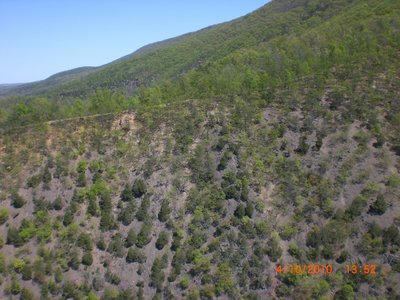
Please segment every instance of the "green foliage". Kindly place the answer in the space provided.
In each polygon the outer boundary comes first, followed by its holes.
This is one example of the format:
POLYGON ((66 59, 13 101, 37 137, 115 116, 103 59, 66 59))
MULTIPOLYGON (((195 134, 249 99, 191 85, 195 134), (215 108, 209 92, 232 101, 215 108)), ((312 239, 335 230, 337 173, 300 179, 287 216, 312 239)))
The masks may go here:
POLYGON ((33 292, 31 291, 26 288, 22 288, 20 296, 20 300, 30 300, 35 299, 33 292))
POLYGON ((302 255, 302 251, 299 247, 295 242, 293 242, 289 244, 289 248, 288 252, 294 257, 298 259, 300 259, 302 255))
POLYGON ((9 211, 8 209, 3 207, 4 208, 0 208, 0 225, 4 224, 8 219, 9 217, 9 211))
POLYGON ((369 213, 377 215, 381 215, 385 213, 388 205, 387 204, 383 195, 381 194, 380 193, 377 197, 377 199, 370 205, 369 209, 369 213))
POLYGON ((32 266, 28 264, 24 264, 24 265, 21 271, 22 277, 23 280, 27 281, 32 279, 32 266))
POLYGON ((184 290, 188 288, 189 284, 189 278, 187 277, 183 277, 180 282, 179 285, 182 290, 184 290))
POLYGON ((65 212, 63 219, 63 225, 66 226, 70 225, 73 222, 74 218, 74 214, 72 210, 71 209, 67 209, 65 212))
POLYGON ((151 280, 150 285, 157 288, 157 290, 161 290, 163 284, 164 278, 165 277, 164 272, 162 269, 162 264, 161 260, 157 257, 156 257, 153 263, 151 270, 150 278, 151 280))
POLYGON ((158 250, 162 250, 166 244, 167 244, 169 240, 169 236, 167 232, 163 231, 159 233, 159 235, 155 245, 158 250))
POLYGON ((99 300, 100 298, 92 291, 90 291, 87 296, 87 300, 99 300))
POLYGON ((268 245, 266 251, 267 255, 269 256, 271 260, 275 262, 276 261, 280 258, 282 254, 282 250, 279 245, 278 235, 274 234, 273 234, 271 238, 268 242, 268 245))
POLYGON ((295 152, 301 155, 303 155, 307 154, 308 148, 309 150, 309 145, 307 143, 307 138, 306 136, 302 136, 300 139, 299 145, 295 152))
POLYGON ((118 257, 123 257, 125 253, 124 246, 124 242, 122 237, 121 234, 117 233, 112 238, 108 246, 107 251, 113 254, 118 257))
POLYGON ((144 194, 148 191, 147 190, 145 182, 141 179, 139 178, 134 181, 132 188, 132 192, 134 197, 139 198, 144 194))
POLYGON ((48 184, 52 179, 52 176, 49 170, 49 168, 47 164, 43 172, 42 176, 42 180, 44 184, 48 184))
POLYGON ((98 207, 97 202, 95 198, 89 198, 89 201, 87 209, 87 214, 91 215, 92 216, 97 216, 98 214, 98 207))
POLYGON ((91 236, 89 233, 81 233, 78 238, 77 241, 76 245, 84 250, 85 250, 89 251, 93 249, 93 244, 91 236))
POLYGON ((367 203, 366 199, 361 195, 360 195, 353 199, 353 200, 350 206, 346 211, 347 215, 351 218, 349 219, 353 219, 356 217, 360 216, 363 210, 367 203))
POLYGON ((23 245, 24 243, 23 239, 20 236, 18 231, 19 230, 14 227, 10 226, 8 229, 7 234, 7 239, 6 243, 12 245, 16 246, 14 247, 19 247, 23 245))
POLYGON ((189 166, 192 172, 192 178, 194 182, 201 186, 211 181, 214 177, 214 173, 216 168, 215 163, 215 158, 212 153, 207 151, 206 147, 202 144, 199 144, 196 148, 193 157, 189 161, 189 166))
POLYGON ((234 215, 238 218, 243 218, 246 212, 245 211, 245 206, 243 204, 239 204, 236 208, 234 212, 234 215))
POLYGON ((53 201, 52 205, 53 209, 58 211, 62 209, 63 207, 63 202, 60 196, 59 196, 53 201))
POLYGON ((137 236, 135 230, 132 228, 130 228, 128 232, 127 236, 125 240, 125 247, 129 248, 129 247, 133 246, 136 242, 137 236))
POLYGON ((24 260, 20 259, 16 259, 13 264, 13 266, 14 270, 18 273, 22 273, 20 272, 22 271, 26 264, 26 263, 24 260))
POLYGON ((144 223, 141 228, 136 240, 136 246, 140 248, 142 248, 146 245, 151 241, 151 235, 152 225, 149 223, 144 223))
POLYGON ((375 238, 369 233, 367 233, 363 235, 359 244, 359 248, 361 253, 370 257, 375 257, 379 254, 382 254, 384 250, 383 251, 383 247, 382 238, 375 238))
POLYGON ((121 191, 120 199, 125 202, 128 202, 132 200, 133 198, 132 190, 128 184, 126 184, 122 192, 121 191))
POLYGON ((142 263, 146 262, 146 255, 140 250, 136 248, 132 247, 131 248, 130 247, 126 256, 126 262, 131 263, 142 263))
POLYGON ((84 253, 82 257, 82 264, 87 265, 85 266, 89 266, 92 265, 93 261, 93 257, 91 252, 89 251, 88 251, 84 253))
POLYGON ((394 245, 400 246, 400 232, 396 225, 393 224, 384 232, 383 237, 383 241, 385 245, 393 244, 394 245))
POLYGON ((68 265, 70 267, 74 270, 78 270, 80 265, 81 261, 79 258, 78 252, 76 250, 72 250, 72 252, 70 253, 68 265))
POLYGON ((19 194, 15 193, 13 193, 11 197, 11 202, 13 207, 16 208, 20 208, 24 206, 26 202, 19 194))
POLYGON ((27 182, 27 186, 31 188, 35 188, 41 183, 41 179, 39 175, 34 175, 30 177, 27 182))
POLYGON ((6 263, 4 255, 1 251, 0 254, 0 274, 4 274, 5 273, 7 269, 6 267, 6 263))
POLYGON ((122 224, 126 226, 130 225, 133 220, 134 216, 134 211, 135 213, 136 208, 135 204, 132 202, 129 203, 125 205, 127 206, 121 208, 121 210, 118 216, 118 221, 122 222, 122 224))
POLYGON ((216 289, 217 295, 219 295, 225 293, 231 293, 234 288, 234 282, 231 275, 232 274, 232 270, 230 268, 228 263, 224 261, 224 263, 219 264, 216 273, 216 289))
POLYGON ((104 251, 106 249, 106 245, 104 240, 104 236, 102 235, 101 235, 97 243, 96 244, 97 248, 100 250, 104 251))
POLYGON ((136 217, 138 221, 144 221, 148 219, 148 211, 150 207, 150 199, 148 195, 145 195, 138 210, 136 214, 136 217))
POLYGON ((105 275, 105 277, 106 281, 114 285, 118 285, 121 281, 120 277, 117 274, 113 273, 109 270, 108 269, 105 275))
POLYGON ((158 214, 158 218, 160 222, 166 222, 169 218, 171 212, 170 203, 169 205, 169 200, 166 198, 164 198, 162 202, 160 211, 158 214))
POLYGON ((346 284, 342 289, 335 294, 335 298, 339 299, 348 300, 354 299, 354 291, 351 285, 346 284))

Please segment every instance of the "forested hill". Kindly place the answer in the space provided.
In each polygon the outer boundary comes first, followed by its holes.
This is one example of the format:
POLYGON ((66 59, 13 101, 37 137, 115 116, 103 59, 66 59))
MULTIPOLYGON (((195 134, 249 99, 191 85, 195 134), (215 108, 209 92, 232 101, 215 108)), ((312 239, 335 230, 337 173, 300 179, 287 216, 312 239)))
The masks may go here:
POLYGON ((99 88, 103 88, 133 92, 140 86, 158 83, 163 80, 173 80, 181 74, 204 65, 208 62, 217 60, 239 49, 248 49, 277 37, 281 37, 299 33, 317 26, 333 17, 345 12, 351 6, 356 4, 352 1, 330 1, 322 3, 321 1, 295 1, 284 0, 280 1, 274 1, 248 15, 233 21, 204 29, 194 33, 146 46, 130 55, 104 66, 93 69, 89 72, 83 68, 77 72, 73 72, 75 76, 65 76, 60 80, 55 81, 52 77, 40 82, 24 85, 4 91, 3 95, 32 95, 45 94, 53 96, 67 96, 80 97, 99 88))
POLYGON ((400 263, 400 0, 319 0, 299 1, 277 0, 242 18, 146 47, 132 55, 98 69, 85 69, 59 74, 50 79, 58 84, 37 95, 9 97, 0 101, 0 299, 192 299, 400 299, 400 263), (69 79, 80 75, 79 81, 69 79))

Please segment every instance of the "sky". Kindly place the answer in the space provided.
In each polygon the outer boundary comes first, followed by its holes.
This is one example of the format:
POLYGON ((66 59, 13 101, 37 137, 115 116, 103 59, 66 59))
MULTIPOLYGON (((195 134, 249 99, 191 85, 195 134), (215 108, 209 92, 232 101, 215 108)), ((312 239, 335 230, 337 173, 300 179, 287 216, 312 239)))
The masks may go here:
POLYGON ((139 48, 153 42, 159 41, 203 28, 212 25, 231 20, 249 13, 264 5, 269 0, 205 0, 199 1, 167 0, 151 0, 145 1, 121 0, 0 0, 0 83, 17 83, 30 82, 44 79, 56 73, 82 66, 98 66, 112 61, 133 52, 139 48))

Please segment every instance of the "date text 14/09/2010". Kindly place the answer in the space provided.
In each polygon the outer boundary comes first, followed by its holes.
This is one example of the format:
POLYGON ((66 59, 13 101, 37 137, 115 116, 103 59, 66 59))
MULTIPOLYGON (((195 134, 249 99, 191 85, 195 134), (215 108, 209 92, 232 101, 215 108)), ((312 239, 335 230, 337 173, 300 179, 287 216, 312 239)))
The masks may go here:
MULTIPOLYGON (((294 264, 284 265, 278 264, 276 268, 276 273, 303 275, 331 274, 333 272, 333 268, 332 264, 304 264, 306 265, 294 264)), ((374 264, 367 264, 361 265, 351 264, 347 264, 345 270, 346 273, 355 275, 357 274, 372 275, 376 275, 376 270, 377 266, 374 264)))

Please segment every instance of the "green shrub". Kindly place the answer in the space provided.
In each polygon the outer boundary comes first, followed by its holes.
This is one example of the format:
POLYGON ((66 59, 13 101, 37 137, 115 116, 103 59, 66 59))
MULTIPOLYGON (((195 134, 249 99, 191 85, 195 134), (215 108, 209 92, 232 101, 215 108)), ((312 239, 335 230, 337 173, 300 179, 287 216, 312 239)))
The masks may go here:
POLYGON ((184 290, 188 288, 189 284, 189 278, 185 276, 186 277, 182 278, 179 284, 181 289, 182 289, 184 290))
POLYGON ((68 264, 68 266, 72 268, 74 270, 78 270, 80 265, 81 261, 79 258, 78 254, 76 250, 73 250, 71 254, 70 253, 70 258, 68 264))
POLYGON ((9 217, 9 211, 8 209, 3 207, 4 208, 0 208, 0 225, 4 224, 8 219, 9 217))
POLYGON ((132 200, 133 198, 132 190, 128 184, 126 184, 122 192, 121 191, 120 199, 125 202, 128 202, 132 200))
POLYGON ((307 142, 307 138, 306 136, 302 136, 300 139, 299 145, 295 152, 301 155, 306 155, 309 148, 309 146, 307 142))
POLYGON ((124 242, 121 234, 119 233, 118 233, 114 235, 108 246, 107 251, 114 254, 118 257, 123 257, 125 252, 124 247, 124 242))
POLYGON ((31 265, 30 265, 26 263, 23 267, 22 272, 21 270, 22 278, 23 280, 27 281, 32 279, 32 269, 31 265))
POLYGON ((27 186, 30 188, 35 188, 40 184, 41 180, 40 176, 38 175, 33 175, 33 176, 29 178, 27 182, 27 186))
POLYGON ((288 252, 294 257, 298 259, 300 259, 302 255, 302 251, 295 242, 291 242, 289 245, 289 248, 288 252))
POLYGON ((142 248, 146 245, 151 241, 151 235, 152 225, 149 223, 144 223, 142 226, 140 231, 137 237, 136 244, 137 247, 142 248))
POLYGON ((10 245, 14 245, 15 247, 19 247, 23 245, 24 243, 23 239, 20 236, 18 231, 19 230, 14 227, 10 226, 7 232, 7 238, 6 243, 10 245))
POLYGON ((385 213, 387 208, 387 204, 382 194, 380 194, 376 197, 378 198, 371 204, 369 208, 369 212, 370 214, 381 215, 385 213))
POLYGON ((393 175, 388 176, 386 184, 388 186, 391 188, 399 188, 400 186, 400 175, 396 173, 392 174, 393 175))
POLYGON ((354 299, 354 291, 351 285, 346 284, 342 289, 335 293, 335 299, 351 300, 354 299))
POLYGON ((89 251, 93 249, 93 244, 92 239, 90 234, 86 233, 81 233, 78 238, 76 243, 78 247, 80 247, 85 250, 89 251))
POLYGON ((129 247, 133 246, 136 242, 137 236, 135 230, 132 228, 130 228, 128 232, 127 236, 125 240, 125 247, 129 248, 129 247))
POLYGON ((54 201, 52 204, 53 209, 57 211, 60 211, 63 207, 63 202, 60 196, 58 196, 54 201))
POLYGON ((52 176, 49 170, 48 166, 46 166, 42 175, 42 180, 45 185, 49 183, 52 179, 52 176))
POLYGON ((89 266, 92 265, 93 261, 93 257, 91 252, 89 251, 88 251, 84 253, 82 257, 82 264, 87 265, 85 266, 89 266))
POLYGON ((107 231, 115 229, 118 227, 116 222, 112 214, 107 212, 102 212, 101 214, 100 223, 100 227, 101 231, 107 231))
POLYGON ((134 197, 138 198, 145 194, 147 190, 145 183, 143 180, 144 179, 136 179, 132 187, 132 192, 134 196, 134 197))
POLYGON ((244 217, 246 213, 246 209, 244 205, 243 204, 239 204, 236 208, 234 212, 234 216, 235 216, 240 219, 244 217))
POLYGON ((166 222, 169 218, 170 212, 171 214, 171 209, 169 205, 169 200, 166 198, 164 198, 162 202, 160 211, 158 215, 158 218, 160 222, 166 222))
POLYGON ((24 260, 20 259, 16 259, 13 263, 13 267, 16 272, 19 273, 20 273, 26 264, 24 260))
POLYGON ((151 269, 150 280, 151 278, 150 286, 158 288, 156 289, 160 291, 165 277, 164 273, 162 269, 162 265, 161 261, 157 256, 154 261, 151 269))
POLYGON ((120 285, 118 284, 122 281, 121 280, 117 274, 110 272, 112 271, 107 270, 106 275, 105 273, 105 277, 106 281, 114 285, 120 285))
POLYGON ((19 194, 15 193, 13 193, 11 198, 12 206, 15 208, 20 208, 24 206, 26 202, 19 194))
POLYGON ((147 218, 148 220, 148 212, 150 205, 150 199, 148 195, 145 195, 138 210, 136 214, 136 217, 138 221, 145 221, 147 218))
POLYGON ((104 240, 104 236, 102 235, 101 235, 96 245, 98 249, 104 251, 106 249, 106 245, 104 240))
POLYGON ((126 256, 126 262, 131 263, 143 263, 146 261, 146 257, 144 253, 138 249, 136 248, 131 248, 133 247, 129 248, 128 252, 126 256))
POLYGON ((164 231, 162 231, 159 235, 159 236, 156 242, 156 247, 158 250, 162 250, 167 243, 168 243, 169 237, 168 233, 164 231))
POLYGON ((20 296, 20 300, 30 300, 35 299, 33 292, 25 288, 22 288, 20 296))
POLYGON ((361 195, 359 195, 353 200, 350 206, 346 211, 346 214, 352 219, 361 215, 362 212, 367 203, 366 199, 361 195))
POLYGON ((399 229, 395 226, 397 225, 392 224, 391 226, 384 231, 383 236, 383 241, 385 245, 393 244, 399 246, 400 246, 400 234, 399 229))
POLYGON ((271 238, 268 242, 266 251, 271 260, 275 262, 276 261, 280 258, 282 254, 282 250, 279 245, 278 239, 278 235, 277 234, 273 234, 271 238))

